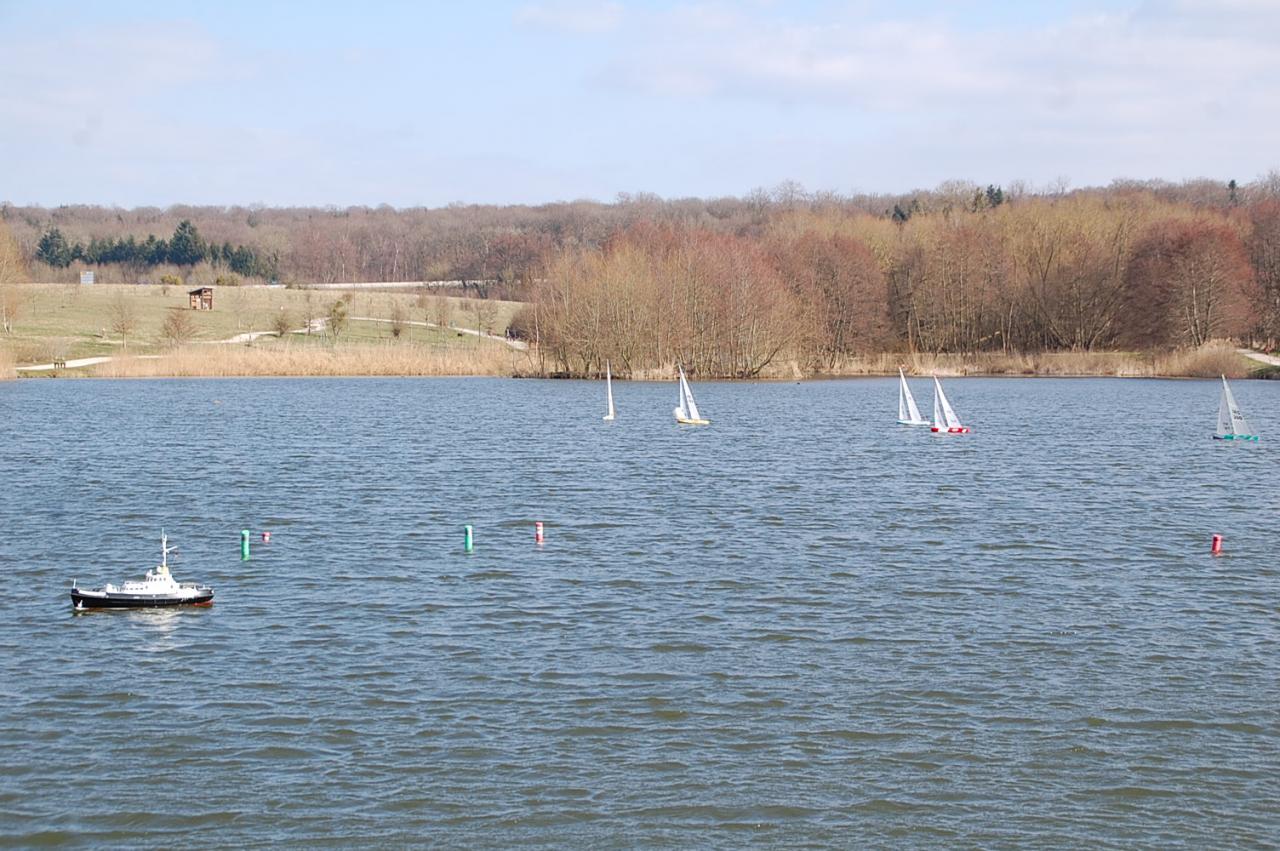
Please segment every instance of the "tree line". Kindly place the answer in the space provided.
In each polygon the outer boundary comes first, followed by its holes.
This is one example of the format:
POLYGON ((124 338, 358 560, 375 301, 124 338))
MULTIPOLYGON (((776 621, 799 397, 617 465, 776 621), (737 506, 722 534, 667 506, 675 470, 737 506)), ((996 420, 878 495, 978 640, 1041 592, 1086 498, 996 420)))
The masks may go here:
MULTIPOLYGON (((144 207, 128 209, 88 205, 70 205, 51 208, 0 203, 0 218, 18 241, 37 280, 73 280, 70 267, 53 267, 37 257, 38 242, 52 228, 57 228, 69 246, 82 245, 86 254, 94 241, 146 245, 149 235, 173 232, 188 220, 208 243, 223 248, 213 262, 228 263, 226 244, 248 248, 276 279, 297 284, 357 281, 454 280, 474 283, 481 294, 516 296, 550 259, 565 251, 599 246, 616 233, 643 222, 746 236, 762 234, 776 218, 802 212, 825 216, 865 216, 902 221, 946 211, 976 213, 997 207, 1071 196, 1119 198, 1141 195, 1161 205, 1199 209, 1229 209, 1280 196, 1280 171, 1243 184, 1199 180, 1174 183, 1159 181, 1117 181, 1106 187, 1070 190, 1063 181, 1041 188, 1015 183, 999 187, 951 180, 931 189, 889 194, 847 194, 808 191, 794 182, 753 191, 742 197, 666 199, 647 193, 623 194, 610 203, 583 200, 535 205, 451 205, 442 208, 201 206, 144 207)), ((145 268, 126 268, 109 251, 95 258, 118 271, 120 281, 146 279, 145 268)))
POLYGON ((35 248, 33 260, 54 269, 65 269, 78 261, 91 266, 115 264, 137 269, 168 265, 189 267, 206 261, 216 268, 224 267, 241 276, 274 277, 276 268, 275 258, 261 255, 245 245, 234 246, 228 241, 221 244, 206 242, 192 222, 184 219, 178 224, 170 240, 160 239, 150 233, 141 241, 132 235, 125 237, 91 237, 87 245, 79 241, 69 242, 57 226, 52 226, 42 234, 35 248))
POLYGON ((832 369, 842 358, 888 351, 958 353, 1117 349, 1140 350, 1197 346, 1215 338, 1251 339, 1272 347, 1280 334, 1280 198, 1236 206, 1206 207, 1162 202, 1145 192, 1119 195, 1080 194, 884 216, 801 209, 775 216, 757 233, 723 233, 699 226, 643 223, 621 230, 599 246, 575 248, 558 254, 531 290, 531 306, 517 319, 516 332, 537 342, 552 371, 593 375, 609 360, 622 373, 682 362, 687 370, 718 376, 753 377, 781 357, 793 358, 806 373, 832 369))
POLYGON ((810 193, 791 183, 737 198, 665 199, 650 195, 622 195, 613 203, 579 201, 533 206, 451 206, 441 209, 201 207, 119 209, 89 206, 46 208, 0 204, 0 219, 13 234, 34 280, 74 280, 74 264, 95 262, 126 280, 148 280, 151 264, 225 266, 238 274, 296 284, 351 281, 454 280, 469 282, 477 294, 525 299, 532 305, 509 330, 537 342, 551 369, 591 374, 609 359, 623 372, 680 363, 704 374, 752 376, 787 357, 809 372, 830 369, 843 358, 882 351, 954 352, 1084 350, 1194 345, 1217 336, 1249 338, 1271 345, 1280 337, 1280 172, 1247 183, 1131 181, 1084 189, 947 182, 931 190, 889 195, 810 193), (167 241, 150 236, 165 226, 174 230, 167 241))

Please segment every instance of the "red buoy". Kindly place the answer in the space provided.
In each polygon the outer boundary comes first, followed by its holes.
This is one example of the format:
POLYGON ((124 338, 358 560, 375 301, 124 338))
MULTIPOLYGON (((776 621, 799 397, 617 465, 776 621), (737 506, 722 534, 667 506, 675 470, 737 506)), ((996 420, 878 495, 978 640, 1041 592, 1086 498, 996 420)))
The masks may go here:
POLYGON ((1222 550, 1222 536, 1218 534, 1214 534, 1212 537, 1212 547, 1211 551, 1213 555, 1220 555, 1222 550))
POLYGON ((542 521, 535 521, 535 542, 541 545, 544 541, 544 526, 542 521))
POLYGON ((269 543, 271 539, 271 531, 263 531, 261 534, 261 538, 263 543, 269 543))

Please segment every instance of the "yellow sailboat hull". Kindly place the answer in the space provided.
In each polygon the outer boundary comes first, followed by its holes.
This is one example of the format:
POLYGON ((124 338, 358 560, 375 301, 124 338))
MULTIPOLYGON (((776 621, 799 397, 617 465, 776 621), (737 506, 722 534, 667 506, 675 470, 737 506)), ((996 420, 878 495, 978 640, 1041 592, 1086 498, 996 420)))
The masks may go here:
POLYGON ((703 419, 690 419, 677 417, 676 420, 678 424, 693 425, 709 425, 711 421, 703 419))

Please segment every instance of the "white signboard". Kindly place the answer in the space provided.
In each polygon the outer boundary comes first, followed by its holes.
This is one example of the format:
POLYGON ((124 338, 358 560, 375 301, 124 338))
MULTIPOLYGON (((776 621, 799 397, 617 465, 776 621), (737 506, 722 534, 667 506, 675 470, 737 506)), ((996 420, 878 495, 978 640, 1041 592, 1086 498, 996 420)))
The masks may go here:
POLYGON ((94 284, 94 278, 95 274, 94 271, 82 271, 80 274, 80 283, 83 285, 90 285, 94 284))

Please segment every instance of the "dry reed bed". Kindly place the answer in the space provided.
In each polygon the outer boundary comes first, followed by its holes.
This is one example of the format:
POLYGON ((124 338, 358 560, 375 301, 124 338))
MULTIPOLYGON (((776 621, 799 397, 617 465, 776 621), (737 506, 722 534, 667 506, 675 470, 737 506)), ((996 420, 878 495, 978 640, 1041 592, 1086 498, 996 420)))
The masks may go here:
POLYGON ((0 348, 0 380, 12 379, 16 377, 15 365, 13 360, 9 354, 4 348, 0 348))
MULTIPOLYGON (((124 358, 94 367, 92 373, 99 377, 394 376, 536 376, 535 360, 527 353, 517 353, 499 344, 464 348, 447 348, 401 343, 380 344, 341 344, 334 347, 198 346, 179 349, 160 357, 124 358)), ((1153 377, 1246 377, 1258 367, 1225 343, 1212 343, 1202 347, 1160 354, 1113 352, 1072 352, 1004 355, 997 353, 950 355, 888 353, 845 359, 821 374, 825 377, 893 375, 901 366, 908 374, 949 376, 982 375, 1153 377)), ((812 376, 790 359, 776 362, 760 378, 792 381, 812 376)), ((632 371, 631 380, 665 381, 675 377, 675 364, 632 371)), ((12 360, 0 349, 0 377, 13 377, 12 360)))
MULTIPOLYGON (((99 377, 124 378, 149 377, 361 376, 445 376, 476 375, 489 376, 512 375, 518 366, 511 349, 501 345, 476 346, 462 349, 401 344, 361 345, 347 344, 330 347, 281 347, 205 346, 182 348, 158 357, 119 359, 96 366, 92 373, 99 377)), ((516 353, 515 358, 523 361, 524 353, 516 353)))
POLYGON ((835 376, 892 375, 901 367, 909 374, 949 376, 983 375, 1150 377, 1216 377, 1220 375, 1237 378, 1248 376, 1257 366, 1239 354, 1229 343, 1212 342, 1204 346, 1159 354, 1130 352, 1064 352, 1017 354, 981 353, 969 355, 887 354, 848 359, 839 363, 826 374, 835 376))
MULTIPOLYGON (((911 375, 981 376, 1217 377, 1244 378, 1256 370, 1258 365, 1241 356, 1230 343, 1211 342, 1202 347, 1163 353, 1121 352, 1060 352, 1016 354, 984 353, 963 354, 887 353, 846 358, 816 374, 821 377, 893 376, 900 368, 911 375)), ((816 376, 793 360, 784 359, 773 362, 759 377, 768 380, 797 380, 816 376)), ((672 380, 676 374, 676 365, 668 364, 660 367, 633 371, 629 377, 634 380, 672 380)))

